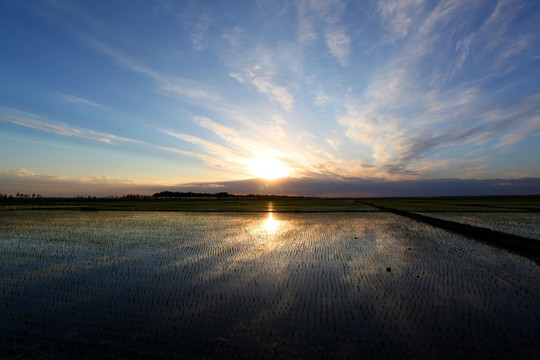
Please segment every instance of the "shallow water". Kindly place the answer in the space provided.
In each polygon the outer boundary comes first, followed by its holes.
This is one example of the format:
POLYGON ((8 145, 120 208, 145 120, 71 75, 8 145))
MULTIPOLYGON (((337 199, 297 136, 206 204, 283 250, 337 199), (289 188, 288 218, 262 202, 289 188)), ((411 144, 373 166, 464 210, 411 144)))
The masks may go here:
POLYGON ((488 212, 478 213, 456 212, 436 212, 424 213, 420 212, 419 214, 442 219, 485 228, 510 234, 516 235, 533 239, 540 240, 540 212, 488 212))
POLYGON ((233 357, 246 358, 283 357, 462 358, 530 358, 540 356, 540 270, 532 261, 442 230, 388 213, 326 213, 292 214, 123 212, 35 211, 11 211, 0 214, 0 281, 2 292, 0 307, 0 355, 22 356, 89 357, 105 352, 113 355, 135 357, 233 357))

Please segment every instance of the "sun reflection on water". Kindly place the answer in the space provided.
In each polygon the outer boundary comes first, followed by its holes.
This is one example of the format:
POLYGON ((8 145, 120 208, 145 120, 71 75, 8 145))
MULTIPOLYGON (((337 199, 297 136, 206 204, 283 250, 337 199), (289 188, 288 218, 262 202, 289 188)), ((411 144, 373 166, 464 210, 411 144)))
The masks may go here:
POLYGON ((264 225, 265 230, 271 233, 273 233, 279 228, 280 224, 280 222, 279 221, 274 219, 273 217, 273 213, 269 213, 268 216, 269 217, 265 220, 264 225))

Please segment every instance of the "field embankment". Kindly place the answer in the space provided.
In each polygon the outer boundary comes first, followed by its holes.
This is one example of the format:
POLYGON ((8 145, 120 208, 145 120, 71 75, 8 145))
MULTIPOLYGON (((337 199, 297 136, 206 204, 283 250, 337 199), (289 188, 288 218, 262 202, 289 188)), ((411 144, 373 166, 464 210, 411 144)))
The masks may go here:
POLYGON ((371 201, 360 201, 364 204, 399 215, 475 239, 484 243, 502 248, 533 260, 540 265, 540 241, 526 237, 482 227, 454 221, 447 220, 411 211, 442 212, 446 210, 468 212, 486 211, 491 212, 540 212, 540 207, 538 203, 538 198, 527 199, 517 198, 497 198, 475 199, 469 198, 465 199, 399 199, 371 201))

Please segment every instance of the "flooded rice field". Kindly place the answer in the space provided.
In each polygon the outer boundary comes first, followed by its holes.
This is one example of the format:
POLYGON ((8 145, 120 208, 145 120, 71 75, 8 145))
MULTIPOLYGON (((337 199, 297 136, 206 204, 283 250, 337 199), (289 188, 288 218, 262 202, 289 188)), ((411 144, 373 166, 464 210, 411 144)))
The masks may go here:
POLYGON ((540 214, 537 212, 475 212, 471 213, 463 212, 418 212, 420 214, 445 220, 486 228, 493 230, 538 240, 540 240, 540 214))
POLYGON ((0 217, 0 357, 11 358, 45 357, 64 358, 120 357, 133 358, 415 358, 539 358, 540 352, 540 267, 531 260, 391 213, 202 213, 42 211, 4 211, 0 217))

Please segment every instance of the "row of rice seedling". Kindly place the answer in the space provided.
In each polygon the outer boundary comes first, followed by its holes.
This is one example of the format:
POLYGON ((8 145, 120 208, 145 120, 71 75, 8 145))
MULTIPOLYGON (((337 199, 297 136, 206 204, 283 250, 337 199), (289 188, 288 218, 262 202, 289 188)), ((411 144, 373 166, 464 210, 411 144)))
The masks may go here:
POLYGON ((18 355, 67 353, 91 356, 94 351, 129 357, 237 357, 241 358, 316 357, 374 357, 381 358, 438 357, 513 358, 539 356, 540 338, 540 288, 538 267, 527 259, 388 213, 262 214, 114 212, 14 211, 0 215, 0 354, 18 355))
POLYGON ((540 213, 536 212, 481 212, 477 213, 461 212, 431 212, 429 213, 418 213, 424 215, 475 226, 487 228, 497 231, 529 238, 540 240, 540 213))

